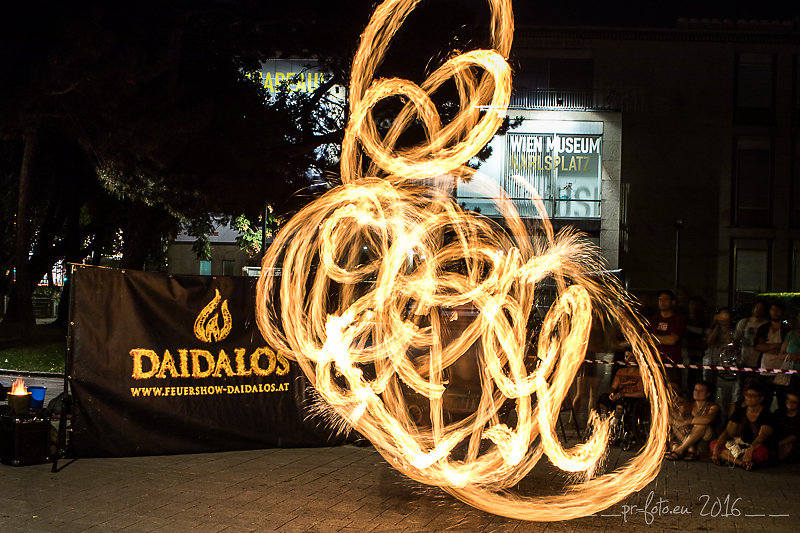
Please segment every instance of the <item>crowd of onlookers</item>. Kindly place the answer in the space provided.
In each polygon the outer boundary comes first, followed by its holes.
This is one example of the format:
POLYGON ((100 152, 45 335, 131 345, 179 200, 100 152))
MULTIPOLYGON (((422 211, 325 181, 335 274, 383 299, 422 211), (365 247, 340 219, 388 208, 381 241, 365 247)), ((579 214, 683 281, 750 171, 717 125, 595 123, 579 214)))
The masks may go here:
MULTIPOLYGON (((781 301, 755 301, 750 316, 735 321, 731 309, 719 308, 711 320, 706 318, 702 298, 690 298, 684 313, 676 311, 674 294, 667 289, 658 294, 657 309, 647 320, 648 331, 655 337, 657 349, 666 368, 666 376, 675 395, 670 412, 670 443, 664 459, 689 461, 704 457, 717 463, 749 469, 779 462, 798 462, 800 454, 800 374, 787 374, 781 370, 800 370, 800 316, 787 318, 781 301), (725 368, 679 368, 687 364, 725 368)), ((573 402, 576 413, 584 401, 601 409, 634 409, 646 403, 641 377, 629 344, 621 337, 604 333, 601 327, 593 325, 586 357, 591 361, 605 347, 615 351, 615 362, 625 361, 626 366, 613 366, 610 390, 597 398, 599 364, 584 364, 577 378, 573 402)))

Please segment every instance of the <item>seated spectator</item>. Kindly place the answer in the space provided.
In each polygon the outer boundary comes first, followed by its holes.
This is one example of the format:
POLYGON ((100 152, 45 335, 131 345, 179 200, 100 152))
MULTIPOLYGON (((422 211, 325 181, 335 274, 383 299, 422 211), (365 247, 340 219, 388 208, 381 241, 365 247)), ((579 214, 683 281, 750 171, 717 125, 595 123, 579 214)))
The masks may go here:
POLYGON ((777 437, 777 449, 778 459, 783 462, 796 462, 800 461, 800 429, 800 393, 795 388, 786 393, 785 398, 785 408, 775 414, 775 429, 777 437))
POLYGON ((764 395, 759 385, 752 383, 746 389, 744 393, 744 407, 737 408, 731 416, 725 429, 719 437, 711 443, 712 459, 716 464, 724 464, 723 461, 733 465, 742 466, 748 470, 752 470, 767 463, 770 458, 770 447, 774 431, 774 422, 769 410, 764 404, 764 395))
POLYGON ((756 375, 751 375, 745 379, 744 384, 739 395, 738 399, 729 406, 726 413, 724 406, 722 407, 725 418, 723 425, 723 427, 725 426, 728 418, 738 409, 746 408, 746 403, 743 395, 745 390, 747 390, 752 385, 759 386, 763 392, 766 387, 762 381, 760 376, 756 375))
POLYGON ((674 396, 669 408, 670 444, 674 444, 674 436, 671 431, 673 427, 681 426, 692 419, 691 411, 693 403, 691 396, 687 393, 682 393, 684 394, 674 396))
POLYGON ((695 385, 693 391, 693 402, 687 402, 685 413, 678 412, 671 420, 671 435, 673 442, 672 450, 666 453, 665 458, 674 461, 682 458, 687 461, 696 460, 699 456, 699 450, 707 448, 714 434, 713 428, 720 412, 719 406, 712 399, 712 392, 709 384, 703 381, 698 381, 695 385))
POLYGON ((599 407, 604 407, 609 411, 613 411, 617 405, 627 400, 632 400, 627 403, 637 403, 645 398, 644 390, 639 368, 636 363, 636 359, 631 351, 625 351, 625 360, 628 366, 624 367, 617 371, 610 387, 610 392, 601 395, 598 401, 599 407))

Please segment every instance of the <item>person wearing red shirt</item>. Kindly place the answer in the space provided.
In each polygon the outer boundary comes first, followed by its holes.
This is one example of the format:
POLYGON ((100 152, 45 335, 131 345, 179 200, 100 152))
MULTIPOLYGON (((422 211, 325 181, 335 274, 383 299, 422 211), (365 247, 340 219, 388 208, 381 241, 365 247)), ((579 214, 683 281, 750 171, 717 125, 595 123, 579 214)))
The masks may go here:
MULTIPOLYGON (((669 290, 661 290, 658 295, 658 306, 659 312, 651 317, 648 322, 648 331, 656 337, 657 347, 662 359, 665 364, 680 364, 682 360, 681 347, 680 343, 686 328, 684 319, 674 311, 675 299, 674 293, 669 290)), ((673 389, 676 393, 681 391, 681 374, 680 369, 673 367, 667 367, 667 376, 673 389)))

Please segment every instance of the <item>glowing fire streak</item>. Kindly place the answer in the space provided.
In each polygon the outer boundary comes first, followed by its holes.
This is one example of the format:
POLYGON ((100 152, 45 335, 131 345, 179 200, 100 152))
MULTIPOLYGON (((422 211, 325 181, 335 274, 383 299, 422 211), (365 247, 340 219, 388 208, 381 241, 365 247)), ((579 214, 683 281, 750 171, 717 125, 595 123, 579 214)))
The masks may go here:
POLYGON ((27 395, 27 390, 24 384, 23 380, 18 378, 13 382, 12 387, 10 393, 12 395, 27 395))
POLYGON ((460 210, 447 190, 455 176, 482 183, 480 175, 463 165, 494 136, 508 105, 511 86, 507 58, 513 33, 510 0, 491 0, 493 48, 454 56, 420 86, 399 78, 371 81, 391 38, 419 0, 388 0, 378 7, 366 29, 353 64, 350 121, 345 136, 341 166, 343 186, 329 192, 290 219, 267 252, 258 285, 257 321, 265 339, 276 348, 294 357, 329 408, 368 439, 392 466, 415 480, 440 487, 472 506, 507 517, 543 521, 575 518, 603 510, 649 483, 658 473, 667 433, 667 396, 651 338, 645 333, 629 300, 614 280, 591 275, 602 268, 595 251, 570 231, 555 235, 535 191, 530 190, 542 219, 538 237, 533 237, 507 198, 494 191, 506 227, 460 210), (617 323, 637 354, 653 420, 648 440, 638 455, 616 471, 594 477, 607 448, 609 423, 595 418, 591 439, 566 450, 559 441, 555 428, 561 405, 583 359, 593 314, 600 320, 617 323), (447 370, 476 345, 482 387, 478 409, 461 421, 446 422, 442 398, 448 386, 447 370), (564 494, 524 498, 505 491, 525 477, 543 455, 577 480, 564 494), (547 279, 555 281, 558 296, 541 325, 532 372, 525 366, 535 288, 547 279), (460 92, 461 111, 452 122, 443 127, 429 95, 451 78, 460 92), (370 112, 376 103, 392 95, 403 95, 409 101, 382 140, 370 112), (428 143, 408 150, 394 150, 396 140, 413 119, 424 124, 428 143), (404 386, 430 402, 430 427, 422 427, 412 419, 404 386), (447 329, 464 305, 480 312, 462 331, 447 329), (499 410, 506 400, 513 400, 516 422, 509 425, 500 421, 499 410), (364 154, 372 161, 366 173, 362 172, 364 154), (280 279, 267 274, 282 266, 280 279))

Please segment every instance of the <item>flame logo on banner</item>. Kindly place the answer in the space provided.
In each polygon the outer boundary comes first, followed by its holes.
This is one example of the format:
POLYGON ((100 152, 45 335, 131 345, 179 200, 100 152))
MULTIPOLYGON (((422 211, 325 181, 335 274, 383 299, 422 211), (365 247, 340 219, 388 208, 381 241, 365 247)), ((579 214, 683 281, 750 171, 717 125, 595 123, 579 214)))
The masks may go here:
POLYGON ((220 341, 226 338, 230 332, 232 327, 232 319, 228 307, 228 301, 224 300, 220 305, 222 298, 218 289, 215 289, 215 297, 203 309, 198 316, 194 324, 194 333, 197 338, 203 342, 210 343, 220 341), (219 314, 221 314, 223 324, 221 328, 219 326, 219 314), (220 312, 215 312, 219 306, 220 312))

